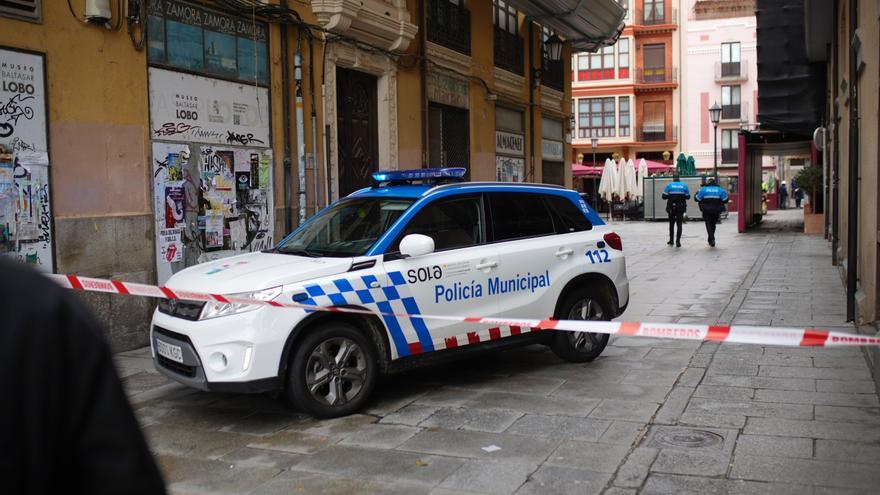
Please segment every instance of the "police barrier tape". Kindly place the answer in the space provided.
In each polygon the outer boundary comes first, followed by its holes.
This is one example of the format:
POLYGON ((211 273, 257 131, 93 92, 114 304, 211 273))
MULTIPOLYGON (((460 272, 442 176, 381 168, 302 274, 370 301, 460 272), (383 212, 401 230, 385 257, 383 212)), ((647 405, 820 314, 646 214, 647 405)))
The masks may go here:
POLYGON ((777 346, 847 347, 854 346, 880 346, 880 338, 816 329, 729 325, 710 325, 569 320, 450 316, 422 314, 417 315, 377 312, 364 309, 309 305, 291 302, 285 303, 178 290, 152 285, 70 275, 48 274, 47 276, 66 288, 74 290, 166 299, 176 299, 229 304, 245 304, 318 311, 464 322, 494 327, 482 332, 470 332, 461 336, 446 338, 446 348, 502 338, 501 330, 496 327, 505 327, 504 336, 539 330, 558 330, 628 336, 710 341, 777 346))

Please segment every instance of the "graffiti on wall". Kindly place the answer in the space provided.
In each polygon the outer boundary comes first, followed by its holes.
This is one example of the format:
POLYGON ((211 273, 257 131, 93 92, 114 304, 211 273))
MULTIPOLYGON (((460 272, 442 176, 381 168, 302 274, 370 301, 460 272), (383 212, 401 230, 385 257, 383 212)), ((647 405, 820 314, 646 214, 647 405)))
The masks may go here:
POLYGON ((270 248, 274 245, 272 207, 271 150, 252 148, 237 148, 190 144, 153 142, 153 159, 155 220, 157 233, 156 254, 159 283, 163 283, 174 273, 187 266, 248 252, 254 252, 270 248))
POLYGON ((50 272, 53 266, 53 243, 51 202, 46 132, 46 104, 43 55, 34 54, 0 48, 0 254, 34 265, 40 270, 50 272))

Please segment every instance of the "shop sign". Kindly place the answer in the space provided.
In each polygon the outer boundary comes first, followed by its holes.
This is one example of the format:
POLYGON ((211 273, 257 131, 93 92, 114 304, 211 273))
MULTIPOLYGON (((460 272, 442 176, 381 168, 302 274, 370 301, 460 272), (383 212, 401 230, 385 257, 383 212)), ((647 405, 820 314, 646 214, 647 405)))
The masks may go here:
POLYGON ((556 161, 564 161, 564 146, 563 142, 554 140, 542 139, 542 156, 543 160, 556 161))
POLYGON ((503 182, 521 182, 524 180, 525 160, 522 158, 518 158, 503 156, 496 156, 496 180, 503 182))
POLYGON ((47 144, 46 88, 43 55, 0 48, 0 254, 34 266, 38 270, 51 273, 53 266, 53 241, 49 163, 47 144))
POLYGON ((496 131, 496 153, 520 156, 524 156, 524 135, 501 131, 496 131))
POLYGON ((230 82, 155 68, 149 68, 151 137, 157 140, 245 146, 267 148, 271 145, 270 137, 269 92, 266 88, 230 82))
POLYGON ((429 71, 426 78, 427 82, 428 100, 435 102, 461 108, 469 109, 469 86, 467 81, 454 78, 434 72, 429 71))

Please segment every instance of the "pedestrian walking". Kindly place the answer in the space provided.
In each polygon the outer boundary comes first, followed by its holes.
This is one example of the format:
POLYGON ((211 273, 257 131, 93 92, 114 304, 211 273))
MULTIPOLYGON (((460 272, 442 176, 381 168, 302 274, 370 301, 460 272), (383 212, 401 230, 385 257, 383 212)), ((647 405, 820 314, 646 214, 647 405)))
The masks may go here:
POLYGON ((716 226, 719 221, 720 216, 725 210, 725 206, 728 202, 729 198, 728 193, 722 188, 716 185, 714 178, 709 178, 707 182, 695 195, 695 200, 699 205, 706 226, 708 237, 708 244, 713 247, 715 246, 715 236, 716 226))
POLYGON ((682 224, 687 205, 686 201, 690 198, 690 192, 688 186, 680 181, 680 177, 677 173, 673 175, 673 181, 664 188, 661 198, 667 200, 667 205, 666 210, 668 214, 669 224, 669 238, 668 245, 673 245, 673 236, 675 227, 677 226, 677 232, 675 232, 675 243, 676 247, 681 247, 682 224))
POLYGON ((799 188, 796 188, 793 195, 795 200, 796 208, 800 209, 803 206, 801 206, 804 196, 804 192, 802 188, 798 187, 799 188))
POLYGON ((788 190, 786 185, 786 181, 781 181, 781 184, 779 188, 779 209, 787 209, 788 195, 788 190))
POLYGON ((27 266, 0 257, 0 270, 4 283, 0 285, 0 312, 4 320, 0 328, 0 388, 3 392, 4 406, 0 407, 0 443, 5 451, 0 458, 0 473, 6 494, 51 494, 66 493, 163 495, 165 491, 163 480, 148 448, 116 372, 102 329, 75 296, 27 266))

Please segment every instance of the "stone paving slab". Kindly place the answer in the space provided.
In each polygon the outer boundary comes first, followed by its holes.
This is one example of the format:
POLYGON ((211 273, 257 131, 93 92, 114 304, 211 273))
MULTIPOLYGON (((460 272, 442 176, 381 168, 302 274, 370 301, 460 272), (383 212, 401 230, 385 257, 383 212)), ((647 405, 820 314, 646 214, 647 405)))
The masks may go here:
MULTIPOLYGON (((332 420, 315 420, 268 395, 241 395, 200 392, 169 381, 152 369, 147 348, 114 356, 141 425, 174 493, 432 494, 436 495, 525 494, 823 494, 876 493, 880 460, 880 404, 861 350, 740 345, 613 336, 603 355, 591 363, 563 363, 544 347, 531 346, 386 378, 378 384, 374 400, 359 414, 332 420), (685 446, 658 442, 657 431, 678 435, 685 446), (708 446, 687 446, 712 433, 721 439, 708 446), (501 448, 493 453, 482 449, 492 444, 501 448)), ((665 223, 629 222, 613 225, 625 241, 632 300, 622 319, 696 323, 733 322, 819 326, 846 332, 843 289, 826 244, 820 237, 773 231, 736 235, 734 220, 719 225, 717 248, 706 247, 701 223, 687 223, 682 249, 665 246, 665 223)))

